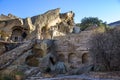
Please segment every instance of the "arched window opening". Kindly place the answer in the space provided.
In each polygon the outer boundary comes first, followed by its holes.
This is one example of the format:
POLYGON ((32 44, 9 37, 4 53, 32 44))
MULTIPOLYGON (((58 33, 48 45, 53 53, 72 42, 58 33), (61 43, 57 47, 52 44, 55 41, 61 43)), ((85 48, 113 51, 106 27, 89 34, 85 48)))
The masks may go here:
POLYGON ((77 57, 75 53, 70 53, 68 56, 68 63, 76 63, 77 59, 77 57))
POLYGON ((85 64, 89 62, 89 57, 88 53, 84 53, 82 56, 82 63, 85 64))

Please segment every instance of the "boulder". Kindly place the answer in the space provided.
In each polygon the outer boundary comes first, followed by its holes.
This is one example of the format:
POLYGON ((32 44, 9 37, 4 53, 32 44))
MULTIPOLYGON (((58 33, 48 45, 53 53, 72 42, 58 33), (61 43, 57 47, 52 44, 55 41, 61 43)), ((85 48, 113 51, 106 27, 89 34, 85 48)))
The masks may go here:
POLYGON ((51 66, 51 71, 54 72, 58 74, 65 74, 67 71, 67 69, 64 62, 57 62, 55 65, 51 66))

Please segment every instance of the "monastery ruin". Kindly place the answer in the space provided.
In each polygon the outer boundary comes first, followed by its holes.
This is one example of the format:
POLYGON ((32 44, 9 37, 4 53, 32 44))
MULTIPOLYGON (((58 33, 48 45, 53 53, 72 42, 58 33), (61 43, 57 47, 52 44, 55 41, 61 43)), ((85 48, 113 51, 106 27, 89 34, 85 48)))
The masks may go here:
MULTIPOLYGON (((62 74, 72 73, 72 70, 81 68, 92 65, 92 60, 89 54, 89 46, 88 41, 89 41, 92 34, 93 30, 88 30, 82 31, 78 33, 73 33, 76 31, 73 31, 75 27, 74 18, 75 14, 72 11, 64 13, 60 13, 60 9, 58 8, 45 12, 44 14, 38 15, 32 17, 24 18, 25 19, 21 18, 15 16, 11 14, 8 14, 8 16, 2 14, 0 17, 0 73, 2 74, 11 73, 15 70, 18 69, 22 70, 27 77, 36 76, 45 76, 41 74, 45 72, 51 73, 62 74)), ((84 70, 80 72, 83 72, 89 70, 88 68, 84 70)), ((27 79, 30 80, 34 80, 32 79, 27 79)))

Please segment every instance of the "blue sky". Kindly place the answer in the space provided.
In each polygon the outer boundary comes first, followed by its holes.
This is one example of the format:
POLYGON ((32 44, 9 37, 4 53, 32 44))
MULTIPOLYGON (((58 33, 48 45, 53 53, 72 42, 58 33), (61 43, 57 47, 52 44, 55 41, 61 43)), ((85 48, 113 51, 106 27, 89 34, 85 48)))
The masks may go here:
POLYGON ((36 15, 41 14, 47 11, 48 10, 57 8, 61 8, 61 13, 67 12, 69 11, 73 11, 75 14, 75 18, 74 18, 76 23, 80 22, 82 18, 87 17, 97 17, 102 20, 107 22, 108 23, 113 22, 119 20, 120 20, 120 0, 0 0, 0 14, 3 14, 8 15, 6 14, 11 13, 19 17, 25 18, 26 17, 30 17, 36 15))

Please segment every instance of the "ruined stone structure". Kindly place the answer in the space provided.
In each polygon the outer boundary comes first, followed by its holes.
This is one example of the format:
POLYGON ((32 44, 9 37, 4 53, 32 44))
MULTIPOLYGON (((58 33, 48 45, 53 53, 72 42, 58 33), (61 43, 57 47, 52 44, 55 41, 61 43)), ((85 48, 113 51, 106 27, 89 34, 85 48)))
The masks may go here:
POLYGON ((79 72, 82 73, 90 69, 89 66, 92 64, 91 60, 92 60, 89 53, 89 46, 88 42, 94 30, 90 30, 82 31, 79 34, 78 32, 75 34, 71 32, 73 32, 74 24, 74 14, 72 11, 65 13, 60 14, 60 9, 55 9, 47 12, 43 14, 27 18, 22 19, 17 17, 11 14, 7 15, 9 16, 3 15, 0 16, 0 74, 6 74, 11 73, 17 69, 23 71, 27 78, 28 76, 29 78, 28 80, 30 80, 31 76, 44 77, 46 76, 45 73, 69 74, 72 70, 77 69, 82 69, 84 70, 79 72), (87 65, 88 67, 83 69, 83 67, 86 67, 87 65))
POLYGON ((69 67, 76 68, 82 67, 83 66, 87 64, 87 65, 91 63, 91 59, 89 53, 89 46, 88 41, 89 41, 92 34, 92 30, 88 30, 90 31, 83 31, 79 34, 72 34, 65 36, 56 38, 57 40, 55 41, 56 47, 57 45, 56 50, 57 54, 59 55, 60 61, 63 61, 69 65, 69 67))

